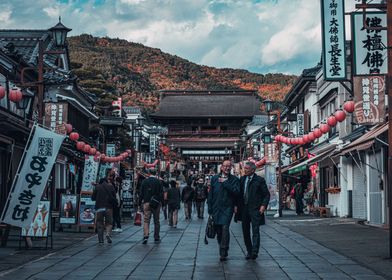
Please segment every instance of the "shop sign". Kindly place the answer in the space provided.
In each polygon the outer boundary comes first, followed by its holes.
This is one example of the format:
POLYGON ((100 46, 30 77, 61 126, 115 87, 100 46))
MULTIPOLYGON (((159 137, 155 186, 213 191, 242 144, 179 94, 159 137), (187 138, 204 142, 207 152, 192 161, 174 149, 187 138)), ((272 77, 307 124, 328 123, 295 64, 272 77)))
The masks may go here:
MULTIPOLYGON (((387 30, 369 30, 364 28, 363 12, 352 14, 352 20, 354 52, 354 75, 372 75, 370 74, 378 75, 387 73, 388 56, 387 55, 387 30)), ((387 18, 385 12, 367 12, 365 21, 367 26, 374 28, 387 27, 387 18)))
POLYGON ((95 183, 97 179, 98 172, 99 162, 94 160, 94 156, 89 156, 85 155, 85 161, 83 177, 81 192, 92 193, 94 188, 93 182, 94 183, 95 183))
POLYGON ((60 224, 76 224, 77 220, 77 214, 78 198, 76 194, 62 194, 61 198, 60 215, 60 224))
POLYGON ((40 201, 35 212, 32 223, 27 227, 22 228, 21 234, 22 236, 35 237, 46 237, 48 236, 50 209, 50 201, 40 201))
POLYGON ((34 124, 25 151, 23 155, 12 185, 6 205, 3 211, 1 220, 5 223, 23 228, 31 224, 33 220, 35 212, 39 203, 57 156, 59 150, 65 136, 40 127, 34 124))
POLYGON ((94 225, 95 217, 95 203, 96 202, 91 199, 91 194, 82 194, 80 195, 79 216, 79 225, 83 225, 87 226, 94 225))
POLYGON ((342 80, 346 79, 346 60, 345 41, 344 0, 321 0, 322 16, 322 28, 323 50, 324 79, 327 80, 342 80))
POLYGON ((277 210, 279 205, 278 201, 279 197, 277 187, 276 172, 276 168, 275 164, 271 165, 272 164, 267 164, 265 167, 265 178, 268 189, 270 193, 270 200, 268 205, 268 209, 273 210, 277 210))
POLYGON ((61 134, 66 134, 65 124, 68 122, 68 104, 66 103, 62 103, 58 102, 60 103, 45 103, 45 126, 51 130, 61 134))
POLYGON ((357 76, 353 78, 354 80, 354 99, 355 105, 354 118, 354 122, 358 124, 365 125, 372 125, 386 122, 385 121, 385 76, 357 76))

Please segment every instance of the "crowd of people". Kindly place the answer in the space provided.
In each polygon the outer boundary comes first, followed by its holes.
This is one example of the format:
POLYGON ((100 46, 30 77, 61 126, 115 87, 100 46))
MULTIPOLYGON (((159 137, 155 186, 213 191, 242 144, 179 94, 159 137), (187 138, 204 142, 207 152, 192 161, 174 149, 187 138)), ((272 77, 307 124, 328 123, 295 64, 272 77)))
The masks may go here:
MULTIPOLYGON (((219 248, 220 260, 225 261, 228 256, 230 237, 229 227, 233 218, 235 222, 241 221, 244 241, 247 251, 246 259, 257 259, 260 245, 260 237, 259 226, 265 223, 264 213, 269 203, 270 195, 265 180, 255 173, 256 167, 254 163, 248 161, 244 165, 244 175, 240 177, 232 174, 232 162, 226 159, 221 165, 219 174, 202 174, 194 173, 187 176, 181 174, 171 179, 159 174, 153 169, 148 169, 148 175, 141 183, 138 192, 139 209, 143 211, 143 244, 147 244, 150 236, 150 224, 152 219, 154 226, 154 242, 158 243, 161 241, 160 234, 160 213, 162 212, 170 227, 176 228, 178 223, 178 211, 183 207, 186 221, 191 221, 193 216, 191 212, 195 211, 198 219, 203 219, 205 215, 204 210, 207 202, 208 215, 212 221, 219 248)), ((111 236, 112 228, 115 224, 121 230, 121 220, 119 216, 119 208, 121 204, 118 199, 121 180, 117 178, 115 172, 109 171, 105 179, 101 180, 94 189, 93 198, 96 202, 98 239, 99 243, 103 243, 106 229, 106 239, 108 243, 112 243, 111 236)))

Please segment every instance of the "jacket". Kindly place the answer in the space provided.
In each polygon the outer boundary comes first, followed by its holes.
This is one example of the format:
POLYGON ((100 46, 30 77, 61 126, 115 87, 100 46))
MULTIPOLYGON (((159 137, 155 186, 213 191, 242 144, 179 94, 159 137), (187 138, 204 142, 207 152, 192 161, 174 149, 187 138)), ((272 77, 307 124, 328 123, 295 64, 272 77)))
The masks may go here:
POLYGON ((180 206, 180 191, 176 188, 170 188, 167 192, 167 197, 168 201, 167 202, 169 206, 169 207, 176 208, 178 209, 180 206))
POLYGON ((150 202, 152 196, 153 196, 162 203, 163 203, 163 188, 162 184, 157 178, 153 177, 150 177, 142 181, 140 195, 140 200, 143 204, 144 203, 150 202))
MULTIPOLYGON (((244 207, 248 207, 250 215, 258 214, 260 208, 263 204, 267 208, 270 198, 270 193, 267 187, 265 179, 261 177, 254 173, 249 185, 248 203, 249 204, 245 205, 244 198, 245 184, 246 180, 246 176, 242 176, 240 179, 240 194, 239 198, 236 202, 237 210, 235 220, 242 220, 242 216, 244 207)), ((261 224, 265 224, 265 217, 263 212, 261 219, 261 224)))
POLYGON ((191 202, 193 200, 194 196, 194 189, 190 186, 189 185, 185 187, 182 192, 181 198, 182 202, 186 203, 187 202, 191 202))
POLYGON ((114 204, 117 204, 115 187, 110 183, 107 181, 103 181, 102 183, 97 185, 94 189, 92 196, 92 200, 96 202, 95 205, 95 209, 104 208, 113 209, 114 204))
POLYGON ((208 211, 209 215, 212 215, 215 225, 230 225, 233 215, 234 208, 234 204, 240 192, 239 179, 233 175, 229 174, 228 178, 223 182, 219 182, 220 175, 216 175, 212 177, 211 181, 211 185, 207 200, 208 206, 208 211))

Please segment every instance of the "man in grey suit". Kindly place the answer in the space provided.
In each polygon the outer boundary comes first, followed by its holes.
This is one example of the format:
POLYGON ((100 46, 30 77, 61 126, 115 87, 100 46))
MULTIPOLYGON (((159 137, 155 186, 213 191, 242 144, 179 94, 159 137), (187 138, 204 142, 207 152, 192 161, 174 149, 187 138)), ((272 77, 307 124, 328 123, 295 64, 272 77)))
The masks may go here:
POLYGON ((265 224, 265 218, 264 213, 268 205, 270 197, 270 194, 266 184, 265 179, 255 174, 256 167, 254 163, 250 162, 245 162, 244 169, 245 175, 240 178, 241 195, 237 202, 236 220, 242 220, 242 229, 245 243, 247 250, 247 254, 246 259, 257 259, 260 245, 260 233, 259 226, 265 224), (250 233, 250 228, 252 228, 252 239, 250 233))

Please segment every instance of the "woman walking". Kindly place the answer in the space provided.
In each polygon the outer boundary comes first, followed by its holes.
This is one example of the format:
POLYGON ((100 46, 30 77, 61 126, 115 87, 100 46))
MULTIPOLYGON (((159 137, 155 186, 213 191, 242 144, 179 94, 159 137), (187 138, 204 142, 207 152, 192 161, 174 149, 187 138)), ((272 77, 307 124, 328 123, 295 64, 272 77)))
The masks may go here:
POLYGON ((168 208, 169 214, 169 226, 173 226, 175 228, 177 227, 178 217, 178 210, 180 207, 180 192, 178 188, 177 189, 177 185, 176 181, 172 180, 171 182, 170 180, 170 187, 167 193, 168 208))

